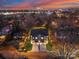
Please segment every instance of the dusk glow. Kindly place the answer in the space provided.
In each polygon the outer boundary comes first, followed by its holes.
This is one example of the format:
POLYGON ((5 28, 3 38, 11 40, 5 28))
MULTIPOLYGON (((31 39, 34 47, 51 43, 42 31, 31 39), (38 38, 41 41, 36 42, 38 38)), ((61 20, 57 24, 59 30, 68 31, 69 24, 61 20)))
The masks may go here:
POLYGON ((75 7, 78 7, 79 5, 79 1, 78 3, 79 0, 0 0, 0 8, 4 9, 8 8, 9 9, 27 9, 39 7, 42 8, 60 8, 73 7, 71 6, 75 7))

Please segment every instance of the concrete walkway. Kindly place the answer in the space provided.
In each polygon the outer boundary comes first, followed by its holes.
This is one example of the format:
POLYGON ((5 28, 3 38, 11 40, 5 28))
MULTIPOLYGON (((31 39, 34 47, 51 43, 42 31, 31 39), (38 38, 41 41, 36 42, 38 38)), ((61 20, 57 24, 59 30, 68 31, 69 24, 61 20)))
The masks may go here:
POLYGON ((32 52, 46 52, 46 44, 42 43, 33 43, 32 52))

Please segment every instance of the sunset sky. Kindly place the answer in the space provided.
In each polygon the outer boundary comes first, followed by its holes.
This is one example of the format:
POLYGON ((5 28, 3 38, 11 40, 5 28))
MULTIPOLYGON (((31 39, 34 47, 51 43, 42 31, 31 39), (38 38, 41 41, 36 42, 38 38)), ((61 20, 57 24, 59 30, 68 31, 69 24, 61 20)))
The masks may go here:
POLYGON ((27 9, 40 7, 41 8, 61 8, 74 7, 78 7, 79 5, 79 0, 0 0, 0 8, 6 9, 4 8, 13 9, 27 9))

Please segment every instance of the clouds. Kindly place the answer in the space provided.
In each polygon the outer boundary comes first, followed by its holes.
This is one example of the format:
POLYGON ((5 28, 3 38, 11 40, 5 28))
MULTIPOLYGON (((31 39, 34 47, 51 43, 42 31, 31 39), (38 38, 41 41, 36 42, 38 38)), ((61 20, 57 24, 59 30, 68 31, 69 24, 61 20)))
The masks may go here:
POLYGON ((21 3, 25 3, 26 1, 26 3, 35 4, 40 4, 49 2, 53 2, 64 1, 62 0, 0 0, 1 2, 0 3, 1 5, 0 6, 4 5, 2 6, 9 5, 13 5, 21 3))
POLYGON ((79 2, 66 2, 62 4, 64 7, 79 7, 79 2))
POLYGON ((0 6, 6 6, 15 5, 25 1, 26 0, 0 0, 0 6))
POLYGON ((65 0, 63 1, 67 1, 70 2, 68 1, 73 2, 78 2, 79 0, 65 0))
POLYGON ((61 0, 57 1, 59 0, 53 0, 55 1, 46 2, 48 3, 37 4, 37 6, 44 8, 62 8, 75 7, 79 7, 79 0, 61 0))
POLYGON ((34 8, 38 7, 43 8, 60 8, 74 6, 79 6, 79 3, 78 2, 79 0, 4 0, 0 0, 0 8, 7 8, 11 9, 9 8, 14 9, 21 9, 34 8))
POLYGON ((49 3, 49 6, 52 1, 53 4, 57 2, 57 3, 62 1, 64 0, 1 0, 0 4, 1 4, 0 7, 4 7, 13 9, 16 8, 14 9, 18 8, 16 9, 21 8, 25 8, 23 9, 27 8, 30 8, 43 7, 46 5, 46 7, 49 3), (2 2, 3 3, 1 3, 1 2, 2 2))

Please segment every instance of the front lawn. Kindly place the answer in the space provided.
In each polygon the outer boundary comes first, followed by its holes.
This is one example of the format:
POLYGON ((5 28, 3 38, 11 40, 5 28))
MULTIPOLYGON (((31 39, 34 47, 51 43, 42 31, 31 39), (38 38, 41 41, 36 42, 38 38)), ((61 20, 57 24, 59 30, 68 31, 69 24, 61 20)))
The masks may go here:
POLYGON ((52 51, 52 42, 51 44, 50 40, 46 46, 48 51, 52 51))

